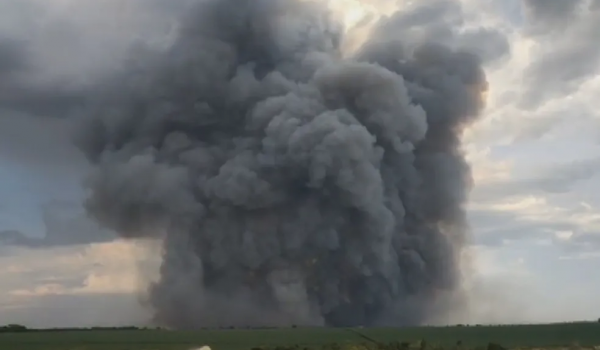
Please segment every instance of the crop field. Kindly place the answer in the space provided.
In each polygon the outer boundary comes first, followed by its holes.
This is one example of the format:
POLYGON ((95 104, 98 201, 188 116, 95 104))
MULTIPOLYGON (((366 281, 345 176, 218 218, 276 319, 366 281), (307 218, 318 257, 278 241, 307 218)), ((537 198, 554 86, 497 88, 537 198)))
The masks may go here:
POLYGON ((549 349, 554 348, 587 348, 591 349, 600 344, 600 322, 590 323, 553 324, 549 325, 480 326, 431 327, 409 328, 379 328, 350 330, 346 329, 320 328, 271 329, 255 330, 204 330, 192 332, 157 330, 88 330, 66 331, 33 331, 21 333, 0 333, 0 350, 188 350, 198 348, 203 345, 208 345, 214 350, 250 350, 254 348, 285 350, 294 347, 301 349, 345 349, 378 348, 376 344, 367 340, 361 336, 371 338, 380 343, 379 348, 392 349, 405 349, 409 347, 417 349, 486 349, 490 343, 499 344, 508 349, 523 348, 549 349), (393 344, 385 347, 381 344, 393 344))

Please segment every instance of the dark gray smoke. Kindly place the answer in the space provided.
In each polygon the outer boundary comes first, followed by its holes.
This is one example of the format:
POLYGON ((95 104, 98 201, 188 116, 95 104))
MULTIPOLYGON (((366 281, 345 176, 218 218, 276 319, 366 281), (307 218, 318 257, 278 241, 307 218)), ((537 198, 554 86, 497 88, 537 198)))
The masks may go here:
POLYGON ((461 131, 479 115, 487 84, 477 56, 440 45, 413 42, 385 31, 392 27, 382 24, 358 52, 349 57, 342 54, 343 30, 321 6, 293 0, 206 0, 183 22, 178 39, 167 52, 142 55, 108 85, 91 108, 77 143, 97 168, 87 183, 90 191, 86 209, 101 223, 128 238, 157 237, 165 241, 159 281, 149 287, 148 299, 158 323, 176 328, 224 325, 311 324, 335 325, 420 324, 435 317, 444 295, 452 294, 460 285, 459 256, 465 243, 466 225, 464 207, 471 183, 469 167, 460 148, 461 131))

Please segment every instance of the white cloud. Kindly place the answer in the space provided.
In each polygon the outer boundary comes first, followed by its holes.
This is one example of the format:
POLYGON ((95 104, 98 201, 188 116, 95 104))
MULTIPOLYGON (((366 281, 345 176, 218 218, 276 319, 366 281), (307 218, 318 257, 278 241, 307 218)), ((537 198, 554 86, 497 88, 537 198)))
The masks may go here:
POLYGON ((134 242, 116 241, 108 243, 64 247, 40 250, 22 249, 11 250, 9 255, 0 255, 0 278, 3 282, 0 286, 0 323, 20 322, 34 327, 86 325, 145 324, 149 319, 149 310, 140 305, 139 298, 148 282, 154 279, 158 270, 159 255, 153 242, 134 242))
POLYGON ((0 291, 0 298, 30 299, 38 296, 61 295, 96 294, 135 294, 141 291, 144 286, 156 275, 159 259, 156 250, 150 242, 136 243, 121 241, 116 242, 40 250, 20 249, 12 251, 10 255, 0 257, 0 264, 4 267, 0 272, 0 277, 3 281, 0 291))
POLYGON ((151 317, 148 311, 140 306, 138 298, 134 295, 128 294, 101 294, 67 295, 56 294, 52 295, 39 296, 35 298, 30 298, 26 301, 19 299, 8 302, 0 302, 1 311, 0 316, 0 324, 18 323, 35 328, 86 327, 101 326, 112 326, 147 325, 151 317))

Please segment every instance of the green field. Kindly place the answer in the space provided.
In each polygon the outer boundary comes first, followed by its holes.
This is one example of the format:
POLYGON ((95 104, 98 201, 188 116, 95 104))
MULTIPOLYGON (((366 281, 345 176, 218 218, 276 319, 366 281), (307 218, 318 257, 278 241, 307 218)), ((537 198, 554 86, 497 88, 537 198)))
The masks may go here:
MULTIPOLYGON (((192 332, 183 332, 152 330, 112 331, 97 330, 93 331, 36 332, 0 334, 0 350, 186 350, 208 344, 214 350, 249 350, 253 347, 282 345, 287 346, 296 345, 314 347, 331 343, 361 343, 365 341, 358 335, 345 329, 308 328, 292 329, 240 330, 207 330, 192 332)), ((498 343, 508 348, 525 347, 556 347, 577 344, 584 347, 600 345, 600 322, 541 325, 445 327, 431 327, 394 329, 382 328, 358 330, 363 334, 382 342, 410 342, 425 339, 430 346, 442 346, 455 348, 458 340, 462 342, 462 348, 485 346, 490 342, 498 343)))

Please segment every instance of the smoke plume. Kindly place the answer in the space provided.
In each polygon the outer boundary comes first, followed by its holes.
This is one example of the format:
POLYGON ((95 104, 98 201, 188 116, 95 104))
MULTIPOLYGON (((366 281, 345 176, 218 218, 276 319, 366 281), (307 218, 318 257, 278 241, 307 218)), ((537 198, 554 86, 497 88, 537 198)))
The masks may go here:
POLYGON ((461 131, 478 117, 487 85, 478 57, 467 52, 402 38, 402 32, 392 33, 386 22, 375 27, 362 47, 351 54, 343 53, 344 29, 321 4, 292 0, 208 0, 201 2, 181 23, 178 37, 167 51, 138 54, 115 78, 106 83, 84 111, 86 117, 77 144, 96 168, 86 183, 90 192, 85 207, 96 220, 126 238, 158 238, 164 242, 160 279, 149 287, 147 299, 159 324, 175 328, 227 325, 321 324, 339 326, 364 325, 414 325, 430 321, 449 304, 440 301, 461 287, 460 255, 466 240, 465 204, 471 184, 470 171, 460 147, 461 131))

